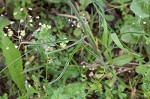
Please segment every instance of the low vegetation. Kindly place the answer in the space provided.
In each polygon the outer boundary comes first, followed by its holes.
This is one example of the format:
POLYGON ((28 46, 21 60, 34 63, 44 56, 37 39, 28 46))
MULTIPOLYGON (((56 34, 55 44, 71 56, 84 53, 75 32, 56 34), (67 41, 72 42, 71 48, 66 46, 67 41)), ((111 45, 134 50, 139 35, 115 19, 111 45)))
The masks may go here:
POLYGON ((0 79, 0 99, 150 99, 150 0, 19 0, 0 0, 0 79))

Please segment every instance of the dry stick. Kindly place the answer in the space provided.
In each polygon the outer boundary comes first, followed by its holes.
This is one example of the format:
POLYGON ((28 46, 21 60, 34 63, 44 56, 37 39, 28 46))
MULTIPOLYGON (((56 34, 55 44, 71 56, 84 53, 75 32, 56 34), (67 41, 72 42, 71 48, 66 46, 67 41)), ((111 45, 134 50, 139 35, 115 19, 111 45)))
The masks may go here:
POLYGON ((56 14, 59 16, 68 17, 69 18, 78 19, 76 16, 64 14, 56 14))
POLYGON ((28 45, 36 44, 33 42, 23 41, 25 42, 20 42, 18 49, 20 49, 21 45, 26 44, 30 44, 28 45))
POLYGON ((117 72, 117 74, 123 73, 129 71, 133 70, 137 67, 135 66, 131 67, 133 68, 126 68, 117 72))

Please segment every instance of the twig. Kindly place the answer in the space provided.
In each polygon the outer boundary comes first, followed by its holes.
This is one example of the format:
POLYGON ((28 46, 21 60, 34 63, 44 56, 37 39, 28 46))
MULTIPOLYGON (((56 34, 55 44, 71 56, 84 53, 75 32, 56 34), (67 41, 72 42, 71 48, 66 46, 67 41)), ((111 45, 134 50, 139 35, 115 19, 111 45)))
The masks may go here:
POLYGON ((116 74, 124 73, 125 72, 133 70, 137 67, 135 66, 131 67, 133 68, 126 68, 117 72, 116 74))
POLYGON ((69 18, 78 19, 76 16, 64 14, 58 14, 56 15, 61 16, 69 18))

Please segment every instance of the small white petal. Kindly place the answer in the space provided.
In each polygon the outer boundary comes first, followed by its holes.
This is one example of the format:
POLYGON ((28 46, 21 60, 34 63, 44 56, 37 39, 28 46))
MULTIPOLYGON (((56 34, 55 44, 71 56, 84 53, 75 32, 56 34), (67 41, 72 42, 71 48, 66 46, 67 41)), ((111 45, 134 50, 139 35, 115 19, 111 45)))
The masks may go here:
POLYGON ((6 47, 6 50, 9 50, 9 47, 6 47))
POLYGON ((10 24, 13 24, 15 22, 11 21, 10 24))
POLYGON ((20 11, 23 11, 23 8, 21 8, 20 11))
POLYGON ((15 44, 15 48, 18 48, 17 44, 16 46, 15 44))
POLYGON ((32 10, 32 8, 27 8, 30 10, 32 10))
POLYGON ((33 17, 29 15, 29 18, 33 17))
POLYGON ((33 24, 30 24, 30 26, 33 26, 33 24))
POLYGON ((148 23, 144 21, 143 24, 144 24, 148 23))
POLYGON ((6 36, 8 35, 4 33, 4 36, 6 36))
POLYGON ((30 18, 29 22, 33 22, 32 18, 31 20, 30 18))
POLYGON ((90 72, 89 76, 92 77, 94 75, 93 72, 90 72))
POLYGON ((21 18, 20 23, 24 22, 23 18, 22 20, 21 18))
POLYGON ((41 21, 39 24, 40 25, 42 25, 41 21))
POLYGON ((37 16, 36 15, 36 19, 39 19, 41 17, 37 16))
POLYGON ((21 36, 18 36, 19 39, 21 39, 21 36))
POLYGON ((18 13, 16 12, 13 14, 16 15, 18 13))

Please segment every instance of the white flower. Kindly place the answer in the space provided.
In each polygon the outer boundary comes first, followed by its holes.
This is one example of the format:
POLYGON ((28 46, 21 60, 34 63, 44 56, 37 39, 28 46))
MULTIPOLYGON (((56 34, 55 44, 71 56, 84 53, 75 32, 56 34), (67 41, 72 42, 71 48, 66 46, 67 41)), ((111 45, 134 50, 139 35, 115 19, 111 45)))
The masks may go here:
POLYGON ((11 21, 10 24, 13 24, 15 22, 11 21))
POLYGON ((15 12, 14 15, 15 15, 19 12, 15 12))
POLYGON ((16 46, 15 44, 15 48, 18 48, 17 44, 16 46))
POLYGON ((20 11, 23 11, 23 8, 21 8, 20 11))
POLYGON ((19 39, 21 39, 21 36, 18 36, 19 39))
POLYGON ((22 20, 21 18, 20 23, 24 22, 23 18, 22 20))
POLYGON ((4 36, 6 36, 8 35, 4 33, 4 36))
POLYGON ((29 22, 33 22, 32 18, 31 20, 30 18, 29 22))
POLYGON ((144 24, 148 23, 144 21, 143 24, 144 24))
POLYGON ((41 17, 37 16, 36 15, 36 19, 39 19, 41 17))
POLYGON ((90 72, 89 76, 92 77, 94 75, 93 72, 90 72))
POLYGON ((35 31, 38 32, 40 31, 40 28, 39 28, 35 31))
POLYGON ((76 24, 77 21, 76 22, 74 19, 73 24, 76 24))
POLYGON ((30 26, 33 26, 33 24, 30 24, 30 26))
POLYGON ((67 47, 66 46, 66 44, 62 42, 61 44, 60 42, 60 46, 63 48, 67 47))
POLYGON ((86 68, 85 64, 84 66, 83 64, 83 68, 86 68))
POLYGON ((25 30, 21 30, 21 31, 20 35, 23 36, 25 36, 25 30))
POLYGON ((29 19, 30 18, 33 16, 29 15, 29 19))
POLYGON ((47 26, 49 27, 49 29, 53 28, 50 26, 52 25, 47 26))
POLYGON ((42 25, 41 21, 39 24, 40 25, 42 25))
POLYGON ((9 47, 6 47, 6 50, 9 50, 9 47))
POLYGON ((32 8, 27 8, 30 10, 32 10, 32 8))
POLYGON ((13 31, 10 29, 8 29, 8 35, 10 38, 13 34, 13 31))

